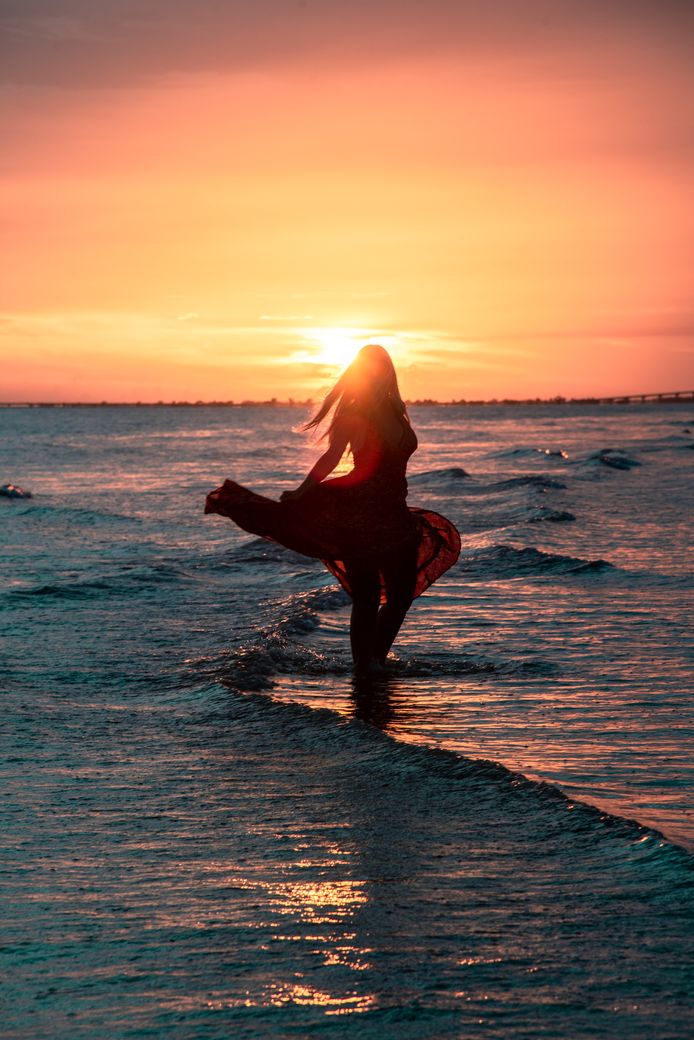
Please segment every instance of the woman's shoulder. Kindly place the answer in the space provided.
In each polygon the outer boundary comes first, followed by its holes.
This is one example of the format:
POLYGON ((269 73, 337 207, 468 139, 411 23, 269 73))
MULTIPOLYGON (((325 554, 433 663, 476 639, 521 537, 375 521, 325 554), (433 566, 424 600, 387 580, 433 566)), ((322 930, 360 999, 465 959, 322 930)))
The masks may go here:
POLYGON ((392 448, 407 448, 413 451, 417 443, 416 436, 403 409, 396 407, 395 403, 389 400, 383 402, 382 407, 375 409, 367 409, 356 403, 347 405, 342 411, 336 423, 335 432, 349 440, 353 448, 359 449, 367 439, 375 439, 385 443, 392 448))
POLYGON ((406 448, 411 446, 412 442, 416 445, 417 441, 416 436, 412 428, 404 406, 394 401, 388 401, 389 406, 383 408, 379 424, 383 438, 394 448, 406 448))

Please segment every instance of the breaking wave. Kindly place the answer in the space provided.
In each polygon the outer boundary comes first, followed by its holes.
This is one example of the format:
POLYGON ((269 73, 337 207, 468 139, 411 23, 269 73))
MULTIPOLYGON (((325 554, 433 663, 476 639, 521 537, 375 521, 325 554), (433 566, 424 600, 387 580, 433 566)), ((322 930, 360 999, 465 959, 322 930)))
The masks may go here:
POLYGON ((534 575, 569 575, 599 573, 615 570, 612 564, 602 559, 588 560, 567 555, 549 553, 530 547, 520 548, 504 544, 500 544, 489 547, 463 552, 458 566, 463 570, 465 577, 486 580, 534 575))

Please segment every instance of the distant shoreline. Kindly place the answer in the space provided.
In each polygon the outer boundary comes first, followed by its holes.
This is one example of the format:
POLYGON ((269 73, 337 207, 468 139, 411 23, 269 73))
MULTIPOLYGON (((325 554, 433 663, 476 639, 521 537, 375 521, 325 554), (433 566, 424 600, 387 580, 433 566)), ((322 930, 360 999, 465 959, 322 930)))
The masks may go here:
MULTIPOLYGON (((605 397, 566 398, 562 396, 547 398, 521 399, 458 400, 442 401, 431 399, 415 399, 406 401, 407 406, 453 407, 468 406, 480 407, 511 406, 591 405, 614 404, 685 404, 694 402, 694 391, 671 391, 673 392, 639 394, 605 397)), ((134 408, 143 407, 182 407, 187 408, 210 407, 254 408, 263 407, 313 407, 317 402, 312 399, 283 401, 273 398, 268 400, 216 401, 180 401, 118 402, 114 401, 86 402, 0 402, 0 408, 89 408, 112 407, 134 408)))

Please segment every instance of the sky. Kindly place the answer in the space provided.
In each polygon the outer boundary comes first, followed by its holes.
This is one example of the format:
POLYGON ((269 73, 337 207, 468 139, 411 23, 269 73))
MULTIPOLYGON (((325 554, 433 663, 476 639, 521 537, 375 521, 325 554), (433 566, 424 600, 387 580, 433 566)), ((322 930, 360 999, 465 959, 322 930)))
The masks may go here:
POLYGON ((379 341, 392 352, 406 397, 444 400, 599 395, 694 389, 694 200, 692 196, 694 5, 681 0, 350 0, 0 0, 0 367, 0 401, 122 401, 318 398, 361 345, 379 341))

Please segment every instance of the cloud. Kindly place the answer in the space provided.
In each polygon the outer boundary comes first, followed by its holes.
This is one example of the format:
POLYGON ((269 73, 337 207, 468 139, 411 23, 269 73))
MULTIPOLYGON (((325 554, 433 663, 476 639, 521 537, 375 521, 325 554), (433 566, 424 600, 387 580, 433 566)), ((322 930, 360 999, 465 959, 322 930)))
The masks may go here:
POLYGON ((279 315, 263 314, 259 316, 261 321, 274 322, 284 322, 312 320, 312 315, 308 314, 293 314, 279 315))

